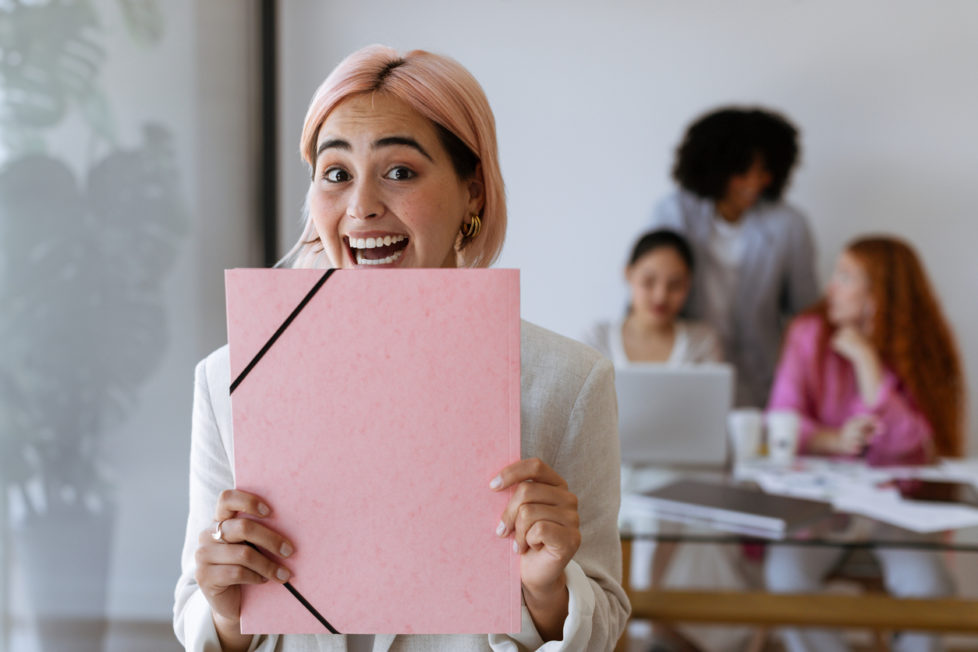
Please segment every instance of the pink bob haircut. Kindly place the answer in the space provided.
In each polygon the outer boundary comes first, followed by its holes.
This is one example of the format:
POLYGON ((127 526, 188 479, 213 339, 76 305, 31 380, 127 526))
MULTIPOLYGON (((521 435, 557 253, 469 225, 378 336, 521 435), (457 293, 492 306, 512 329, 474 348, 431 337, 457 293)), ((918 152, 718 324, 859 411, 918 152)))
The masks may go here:
MULTIPOLYGON (((386 93, 402 101, 460 141, 481 166, 485 197, 481 213, 482 225, 480 234, 459 251, 456 239, 457 262, 460 267, 488 267, 499 255, 505 235, 507 217, 503 181, 499 166, 494 117, 483 89, 467 69, 452 58, 416 49, 403 55, 386 46, 371 45, 349 55, 335 68, 315 92, 305 118, 300 144, 303 159, 314 170, 318 132, 331 111, 344 100, 353 96, 377 92, 386 93)), ((297 267, 321 266, 315 263, 322 250, 314 224, 306 208, 303 234, 279 265, 297 267)))

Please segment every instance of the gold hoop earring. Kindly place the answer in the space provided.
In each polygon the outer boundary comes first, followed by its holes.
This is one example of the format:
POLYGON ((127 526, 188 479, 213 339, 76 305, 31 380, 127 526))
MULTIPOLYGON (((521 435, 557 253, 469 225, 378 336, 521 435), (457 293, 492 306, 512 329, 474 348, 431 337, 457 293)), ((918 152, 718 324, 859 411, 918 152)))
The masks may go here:
POLYGON ((471 221, 467 224, 463 223, 460 230, 463 241, 468 241, 477 237, 481 230, 481 220, 479 216, 473 213, 471 216, 471 221))

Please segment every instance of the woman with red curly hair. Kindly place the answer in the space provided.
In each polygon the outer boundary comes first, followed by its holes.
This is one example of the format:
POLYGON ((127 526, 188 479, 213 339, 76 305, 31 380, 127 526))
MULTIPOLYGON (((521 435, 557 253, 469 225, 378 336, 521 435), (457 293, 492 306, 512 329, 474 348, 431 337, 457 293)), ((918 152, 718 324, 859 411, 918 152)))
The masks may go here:
MULTIPOLYGON (((802 426, 797 451, 802 454, 865 459, 871 465, 924 464, 943 456, 960 456, 963 448, 963 378, 954 340, 918 257, 909 245, 892 237, 866 237, 850 243, 838 259, 825 299, 791 323, 768 406, 769 410, 791 410, 800 414, 802 426)), ((889 591, 899 596, 934 597, 950 593, 952 584, 944 566, 935 554, 916 550, 882 548, 875 551, 881 563, 889 591)), ((814 591, 842 553, 841 549, 774 546, 769 551, 765 572, 769 589, 778 592, 814 591)), ((816 630, 785 631, 785 641, 790 651, 847 649, 840 634, 816 630)), ((938 638, 919 634, 899 635, 895 650, 940 650, 938 638)))
POLYGON ((884 236, 856 240, 840 255, 825 299, 793 323, 788 333, 768 408, 797 410, 803 421, 799 453, 838 456, 862 456, 873 465, 928 463, 938 456, 959 456, 962 452, 963 389, 962 374, 953 337, 917 256, 905 242, 884 236))

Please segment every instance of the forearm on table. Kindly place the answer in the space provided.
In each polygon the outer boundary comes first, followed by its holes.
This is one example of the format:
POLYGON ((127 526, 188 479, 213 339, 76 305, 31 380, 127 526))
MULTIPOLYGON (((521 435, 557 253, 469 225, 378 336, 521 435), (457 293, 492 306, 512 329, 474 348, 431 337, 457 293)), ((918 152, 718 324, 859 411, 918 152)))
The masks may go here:
POLYGON ((878 410, 881 426, 881 434, 871 441, 867 455, 872 464, 917 464, 932 461, 935 456, 933 448, 933 433, 925 417, 915 410, 899 397, 891 397, 887 403, 878 410))
POLYGON ((808 441, 807 450, 800 452, 821 455, 834 455, 840 452, 838 448, 839 436, 839 430, 837 429, 820 426, 814 432, 808 441))

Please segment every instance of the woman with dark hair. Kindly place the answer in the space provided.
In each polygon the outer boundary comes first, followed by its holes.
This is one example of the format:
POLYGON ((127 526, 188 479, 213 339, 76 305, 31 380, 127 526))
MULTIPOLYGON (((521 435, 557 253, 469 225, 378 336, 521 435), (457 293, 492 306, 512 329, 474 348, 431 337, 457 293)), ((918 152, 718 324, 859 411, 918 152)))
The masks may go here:
POLYGON ((766 402, 776 362, 785 320, 810 304, 817 298, 812 237, 805 217, 782 199, 799 154, 797 129, 781 115, 763 109, 730 107, 713 111, 692 123, 677 150, 673 176, 681 188, 658 204, 651 224, 656 228, 671 228, 687 236, 698 264, 684 315, 710 323, 719 333, 725 358, 737 369, 736 403, 740 406, 763 406, 766 402))
MULTIPOLYGON (((838 259, 825 299, 791 323, 768 408, 794 411, 802 418, 798 449, 800 454, 863 459, 871 465, 909 465, 935 462, 938 456, 959 456, 963 453, 964 382, 955 342, 918 257, 908 244, 890 237, 861 238, 848 245, 838 259)), ((950 594, 953 584, 939 556, 929 551, 881 547, 874 551, 882 567, 888 590, 901 597, 938 597, 950 594)), ((797 593, 815 591, 843 553, 839 548, 772 546, 768 551, 764 572, 771 591, 797 593)), ((840 634, 823 630, 788 630, 784 635, 790 652, 848 650, 840 634)), ((941 650, 938 637, 909 633, 898 636, 896 650, 941 650)), ((879 538, 892 538, 889 526, 877 525, 879 538)))
POLYGON ((663 229, 646 233, 634 245, 625 270, 625 277, 630 289, 630 304, 623 321, 597 323, 582 337, 583 341, 602 353, 616 365, 624 365, 630 362, 654 362, 680 364, 721 361, 719 341, 712 327, 703 323, 676 319, 686 302, 693 276, 694 262, 692 251, 685 238, 673 231, 663 229))
MULTIPOLYGON (((662 229, 646 233, 634 244, 624 272, 630 295, 629 305, 623 319, 596 323, 583 336, 582 341, 605 355, 618 367, 636 363, 658 363, 674 366, 722 361, 722 353, 716 332, 710 324, 678 318, 690 291, 695 266, 692 249, 684 237, 672 230, 662 229)), ((702 544, 683 546, 636 538, 631 546, 631 581, 634 587, 665 586, 667 576, 669 588, 687 588, 706 585, 732 590, 747 589, 738 565, 739 550, 729 546, 702 544)), ((700 648, 721 651, 742 648, 744 641, 744 628, 682 626, 677 632, 700 648)), ((661 467, 622 463, 622 493, 638 493, 660 486, 668 477, 661 467)), ((677 532, 687 527, 659 522, 654 518, 626 511, 619 518, 621 526, 637 532, 677 532)), ((641 622, 630 627, 631 639, 652 641, 651 632, 641 622)))

